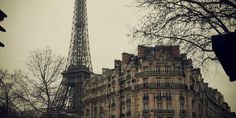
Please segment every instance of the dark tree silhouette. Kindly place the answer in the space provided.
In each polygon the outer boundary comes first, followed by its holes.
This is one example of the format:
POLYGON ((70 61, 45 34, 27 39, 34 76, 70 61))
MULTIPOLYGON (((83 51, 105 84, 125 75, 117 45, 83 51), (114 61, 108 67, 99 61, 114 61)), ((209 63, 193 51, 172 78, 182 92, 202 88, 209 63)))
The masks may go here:
POLYGON ((132 37, 136 40, 140 41, 145 44, 166 44, 170 45, 177 44, 181 46, 183 50, 191 56, 195 57, 196 61, 202 63, 208 59, 213 60, 217 60, 213 52, 211 45, 211 36, 221 34, 228 32, 233 32, 236 27, 236 4, 235 0, 136 0, 140 8, 145 8, 149 11, 141 23, 132 30, 132 37))
POLYGON ((28 77, 21 71, 16 71, 12 73, 10 73, 6 70, 2 69, 0 69, 0 107, 1 105, 0 112, 0 116, 3 117, 17 117, 16 113, 21 111, 24 110, 24 100, 21 99, 21 96, 24 92, 21 87, 25 84, 24 79, 28 77))
POLYGON ((27 98, 35 110, 36 110, 42 113, 44 118, 45 117, 50 117, 50 109, 51 109, 56 91, 60 83, 61 77, 61 72, 63 68, 64 62, 64 58, 60 56, 57 56, 52 54, 52 50, 47 48, 48 49, 39 50, 32 52, 27 63, 27 65, 30 75, 29 74, 29 79, 27 80, 29 84, 28 89, 27 91, 29 96, 27 98))

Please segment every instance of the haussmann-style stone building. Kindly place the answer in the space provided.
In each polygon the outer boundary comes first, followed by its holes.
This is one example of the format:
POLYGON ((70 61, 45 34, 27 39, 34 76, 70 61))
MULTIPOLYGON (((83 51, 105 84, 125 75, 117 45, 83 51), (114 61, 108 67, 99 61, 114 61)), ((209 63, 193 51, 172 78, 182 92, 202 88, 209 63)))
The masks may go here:
POLYGON ((85 90, 83 99, 84 103, 84 118, 235 118, 235 113, 230 111, 230 108, 226 102, 224 102, 224 97, 219 91, 208 86, 208 84, 203 81, 199 68, 194 68, 192 64, 192 60, 187 58, 186 54, 180 54, 179 46, 156 46, 154 47, 138 46, 138 54, 136 55, 126 53, 122 53, 122 60, 114 60, 114 69, 103 69, 102 74, 93 74, 91 78, 84 83, 85 90))

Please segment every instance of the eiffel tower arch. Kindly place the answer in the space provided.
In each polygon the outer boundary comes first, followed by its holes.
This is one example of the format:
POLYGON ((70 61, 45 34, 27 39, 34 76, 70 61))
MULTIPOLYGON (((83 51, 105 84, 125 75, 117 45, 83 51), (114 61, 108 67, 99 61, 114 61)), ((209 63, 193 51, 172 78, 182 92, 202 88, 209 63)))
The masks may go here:
POLYGON ((88 30, 87 15, 86 0, 75 0, 74 5, 74 12, 72 30, 69 50, 66 67, 64 71, 62 73, 63 78, 58 90, 55 98, 53 107, 56 111, 61 113, 62 112, 66 114, 69 114, 74 117, 79 118, 83 117, 83 107, 82 96, 84 95, 83 84, 84 81, 91 78, 90 77, 91 73, 93 73, 91 61, 90 51, 89 44, 88 30))

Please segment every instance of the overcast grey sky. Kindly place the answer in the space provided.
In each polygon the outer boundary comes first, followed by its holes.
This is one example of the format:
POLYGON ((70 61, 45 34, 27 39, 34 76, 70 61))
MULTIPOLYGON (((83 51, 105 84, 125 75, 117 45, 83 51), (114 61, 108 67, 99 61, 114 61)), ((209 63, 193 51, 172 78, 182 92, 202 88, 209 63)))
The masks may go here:
MULTIPOLYGON (((0 8, 8 15, 7 19, 0 23, 8 31, 5 33, 0 33, 0 41, 4 43, 5 47, 0 49, 0 67, 11 70, 18 69, 25 69, 25 63, 29 55, 29 52, 37 49, 41 49, 49 46, 55 53, 63 56, 67 56, 72 26, 73 6, 74 0, 0 0, 0 8)), ((121 59, 121 53, 123 52, 136 53, 136 44, 132 43, 126 35, 129 33, 129 26, 133 26, 138 23, 144 11, 134 8, 134 0, 87 0, 88 13, 89 33, 90 46, 92 59, 93 69, 95 73, 101 73, 102 67, 109 68, 113 68, 113 63, 114 59, 121 59)), ((233 111, 236 111, 236 93, 234 92, 236 89, 236 82, 230 83, 222 68, 219 64, 209 64, 209 70, 203 73, 205 80, 211 86, 218 89, 224 96, 226 101, 231 107, 233 111)))

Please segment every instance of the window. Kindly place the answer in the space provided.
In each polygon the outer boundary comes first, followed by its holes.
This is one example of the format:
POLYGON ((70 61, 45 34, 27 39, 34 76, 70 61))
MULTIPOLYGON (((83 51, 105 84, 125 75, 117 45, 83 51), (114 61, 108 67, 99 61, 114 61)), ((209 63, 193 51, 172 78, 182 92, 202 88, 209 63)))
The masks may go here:
POLYGON ((166 99, 167 100, 171 100, 172 98, 171 99, 171 94, 170 90, 166 90, 166 97, 165 95, 166 99))
POLYGON ((180 103, 180 110, 184 110, 184 103, 180 103))
POLYGON ((155 68, 155 72, 158 73, 160 73, 160 66, 156 66, 155 68))
POLYGON ((143 78, 143 83, 146 84, 148 83, 148 79, 147 78, 143 78))
POLYGON ((131 86, 131 82, 129 81, 127 81, 127 86, 131 86))
POLYGON ((122 105, 121 107, 122 111, 120 112, 125 113, 125 105, 122 105))
POLYGON ((144 94, 144 97, 148 97, 148 93, 146 91, 144 94))
POLYGON ((157 97, 156 95, 157 99, 157 100, 161 100, 162 99, 161 92, 159 89, 157 92, 157 97))
POLYGON ((163 62, 163 57, 160 57, 160 62, 163 62))
POLYGON ((126 104, 131 103, 131 98, 130 94, 127 94, 126 103, 128 103, 126 104))
POLYGON ((127 94, 127 99, 131 97, 131 95, 129 94, 127 94))
POLYGON ((184 98, 183 91, 179 91, 179 100, 184 100, 184 98))
POLYGON ((122 95, 120 99, 120 103, 123 107, 125 103, 125 97, 123 96, 122 95))
POLYGON ((162 103, 157 103, 157 110, 161 110, 162 108, 162 103))
POLYGON ((175 70, 177 71, 175 72, 180 72, 180 66, 178 66, 180 65, 176 66, 175 70))
POLYGON ((131 106, 129 105, 127 105, 127 111, 130 112, 131 110, 131 106))
POLYGON ((125 87, 125 82, 123 80, 121 83, 121 87, 125 87))
POLYGON ((145 92, 143 98, 143 100, 148 100, 149 98, 148 94, 149 93, 145 92))
POLYGON ((179 96, 183 96, 183 91, 179 91, 179 96))
POLYGON ((157 79, 157 86, 160 86, 160 79, 157 79))
POLYGON ((144 105, 143 109, 146 110, 148 110, 148 103, 144 103, 143 105, 144 105))
POLYGON ((103 107, 98 108, 100 109, 100 113, 103 113, 104 111, 103 107))
POLYGON ((115 87, 112 87, 112 92, 115 92, 115 87))
POLYGON ((144 73, 145 72, 149 71, 149 69, 146 65, 143 69, 144 69, 144 73))
POLYGON ((115 107, 110 108, 113 110, 111 111, 115 111, 115 107))
POLYGON ((167 97, 171 96, 170 90, 166 90, 166 95, 167 97))
POLYGON ((167 110, 172 110, 172 103, 167 103, 167 110))
POLYGON ((157 92, 157 96, 161 96, 161 90, 158 90, 157 92))
POLYGON ((178 83, 182 83, 182 78, 178 78, 178 83))
POLYGON ((111 103, 115 103, 115 98, 112 98, 111 101, 111 103))
POLYGON ((171 80, 170 82, 170 78, 166 78, 166 86, 170 86, 171 80))
POLYGON ((169 74, 170 72, 170 67, 169 66, 165 66, 165 74, 169 74))

